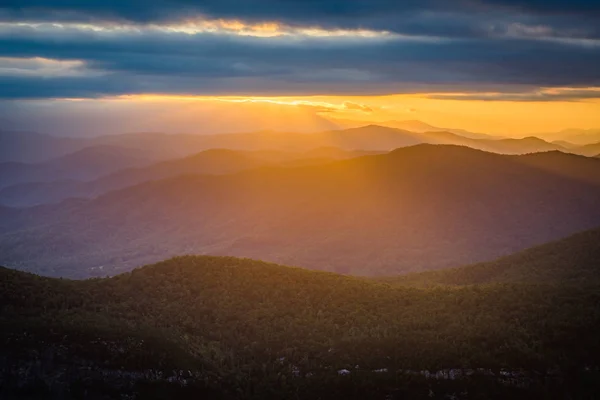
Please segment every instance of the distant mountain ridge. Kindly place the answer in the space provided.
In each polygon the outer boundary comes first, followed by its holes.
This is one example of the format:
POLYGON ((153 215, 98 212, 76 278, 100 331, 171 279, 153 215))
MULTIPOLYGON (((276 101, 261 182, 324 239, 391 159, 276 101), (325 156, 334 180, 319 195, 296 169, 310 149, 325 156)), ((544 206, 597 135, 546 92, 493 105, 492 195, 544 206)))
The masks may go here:
POLYGON ((576 150, 577 152, 583 155, 589 156, 593 156, 597 155, 600 150, 600 142, 596 143, 594 143, 585 145, 580 147, 576 150))
POLYGON ((538 133, 534 135, 546 140, 553 141, 562 140, 578 145, 586 145, 600 142, 600 129, 567 129, 556 132, 538 133))
POLYGON ((85 182, 71 180, 65 181, 23 183, 0 189, 0 204, 16 207, 24 207, 59 202, 70 197, 83 198, 93 198, 108 192, 149 181, 153 181, 181 175, 200 174, 228 174, 262 166, 289 166, 316 165, 333 161, 370 154, 376 154, 380 152, 350 151, 334 148, 317 148, 309 151, 296 153, 273 150, 269 151, 245 151, 222 149, 212 149, 179 159, 169 160, 146 166, 122 169, 94 180, 85 182))
POLYGON ((68 154, 40 163, 32 163, 10 162, 0 163, 0 188, 20 183, 43 182, 49 182, 61 180, 90 180, 124 168, 140 166, 154 162, 159 159, 147 155, 140 150, 110 145, 98 145, 84 148, 68 154))
MULTIPOLYGON (((286 154, 289 159, 296 157, 295 165, 299 163, 317 163, 338 158, 334 153, 352 152, 356 155, 385 152, 395 149, 424 143, 459 145, 490 152, 506 154, 522 154, 556 150, 565 152, 574 151, 553 143, 549 143, 534 137, 519 139, 470 139, 451 132, 429 132, 421 133, 375 125, 316 133, 300 133, 262 132, 200 136, 196 135, 132 134, 101 137, 94 139, 103 143, 66 157, 64 164, 70 166, 61 170, 49 168, 44 164, 38 167, 38 175, 26 172, 37 167, 27 165, 11 169, 6 173, 4 183, 0 178, 0 204, 20 207, 57 202, 70 197, 92 198, 110 191, 146 181, 174 176, 178 173, 212 173, 211 168, 194 167, 184 158, 193 157, 194 150, 217 149, 243 151, 266 155, 268 151, 286 154), (172 168, 168 161, 143 171, 120 171, 91 182, 79 183, 74 181, 84 178, 85 165, 92 164, 97 172, 88 174, 87 178, 98 178, 100 170, 117 171, 129 166, 137 166, 141 164, 138 159, 142 156, 159 160, 160 153, 162 158, 171 157, 172 163, 181 162, 181 168, 172 168), (130 147, 131 161, 125 150, 117 155, 122 158, 113 162, 107 156, 90 155, 84 158, 76 155, 82 152, 105 148, 121 149, 130 147), (291 153, 303 153, 304 162, 291 153), (67 159, 81 161, 67 163, 67 159), (329 149, 324 154, 322 149, 329 149), (182 157, 182 161, 174 161, 182 157), (315 151, 321 151, 321 156, 315 151), (47 183, 55 180, 54 184, 47 183)), ((246 168, 226 168, 227 161, 223 159, 220 173, 238 171, 246 168)), ((263 166, 269 160, 263 159, 263 166)))
POLYGON ((321 147, 337 147, 348 150, 368 150, 387 151, 397 148, 422 143, 459 144, 455 141, 464 141, 464 145, 496 152, 523 153, 537 151, 556 150, 578 152, 577 147, 563 146, 559 143, 542 142, 538 140, 536 145, 532 145, 532 139, 507 139, 506 145, 491 143, 504 139, 482 134, 476 134, 458 129, 441 129, 416 121, 401 121, 394 127, 374 125, 360 126, 347 129, 308 133, 261 131, 257 132, 207 135, 151 133, 136 133, 109 135, 85 139, 66 138, 30 133, 18 133, 0 132, 0 162, 40 162, 66 155, 88 147, 107 145, 141 150, 147 156, 159 159, 179 158, 213 148, 225 148, 235 150, 261 150, 304 151, 321 147), (446 134, 448 140, 444 141, 442 131, 446 134), (523 143, 525 147, 519 148, 518 143, 523 143))
POLYGON ((563 239, 528 249, 493 261, 439 271, 432 271, 392 278, 388 281, 410 286, 455 285, 468 285, 502 283, 558 284, 576 284, 580 285, 600 283, 600 228, 582 232, 563 239))
POLYGON ((386 121, 380 124, 386 126, 401 129, 422 133, 435 132, 449 132, 470 139, 502 139, 503 137, 480 133, 471 132, 463 129, 457 129, 437 127, 418 120, 406 120, 404 121, 386 121))
POLYGON ((0 225, 0 263, 55 276, 83 277, 113 274, 171 256, 190 253, 243 256, 317 269, 360 275, 385 275, 449 267, 493 259, 532 246, 600 225, 600 186, 594 178, 600 170, 596 160, 557 152, 546 155, 509 156, 483 152, 460 146, 419 145, 396 150, 388 154, 361 157, 314 166, 296 167, 262 167, 229 175, 209 176, 183 176, 146 183, 109 193, 91 201, 69 201, 59 204, 9 212, 0 225), (568 174, 556 173, 555 164, 565 168, 568 174))
POLYGON ((88 147, 82 139, 58 137, 31 132, 22 132, 4 131, 0 130, 0 163, 9 162, 37 163, 47 161, 51 159, 63 156, 81 149, 85 147, 88 147))
POLYGON ((345 120, 335 119, 336 122, 345 129, 352 128, 357 128, 368 125, 376 125, 410 131, 417 133, 440 132, 450 132, 463 137, 471 139, 501 139, 505 137, 473 132, 462 129, 454 129, 435 126, 419 120, 391 120, 380 122, 369 122, 350 120, 345 120))

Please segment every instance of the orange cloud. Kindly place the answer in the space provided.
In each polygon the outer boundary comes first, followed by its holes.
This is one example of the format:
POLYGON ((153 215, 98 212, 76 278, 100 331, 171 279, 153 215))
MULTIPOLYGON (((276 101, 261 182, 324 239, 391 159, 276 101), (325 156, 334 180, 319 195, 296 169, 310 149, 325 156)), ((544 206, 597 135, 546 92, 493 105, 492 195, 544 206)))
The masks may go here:
POLYGON ((350 102, 344 102, 343 104, 345 109, 352 110, 357 110, 369 113, 373 112, 373 109, 367 105, 350 102))

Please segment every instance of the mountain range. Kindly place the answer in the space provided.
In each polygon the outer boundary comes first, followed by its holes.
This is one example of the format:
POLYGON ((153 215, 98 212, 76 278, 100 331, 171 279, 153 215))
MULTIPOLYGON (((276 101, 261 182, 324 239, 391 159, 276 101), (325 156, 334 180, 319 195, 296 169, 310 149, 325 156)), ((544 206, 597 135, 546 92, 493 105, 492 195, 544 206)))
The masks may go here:
MULTIPOLYGON (((445 128, 434 126, 419 120, 405 120, 401 121, 391 120, 386 121, 375 124, 387 127, 410 131, 419 133, 440 132, 448 132, 470 139, 502 139, 506 137, 497 136, 481 133, 472 132, 462 129, 445 128)), ((362 125, 356 125, 353 127, 359 127, 362 125)))
POLYGON ((52 276, 86 277, 111 275, 175 255, 188 254, 219 254, 257 258, 316 269, 362 275, 387 275, 449 267, 488 260, 567 235, 600 224, 600 160, 557 152, 515 156, 494 154, 459 146, 417 145, 378 155, 372 155, 308 166, 267 166, 224 175, 189 175, 148 182, 111 192, 91 200, 68 200, 59 204, 23 209, 4 209, 0 230, 0 263, 52 276))
MULTIPOLYGON (((555 143, 532 136, 521 139, 511 139, 473 133, 458 129, 442 129, 417 121, 390 122, 391 126, 371 125, 311 133, 262 131, 245 133, 203 135, 152 133, 153 132, 106 135, 93 138, 69 138, 22 132, 0 132, 0 162, 16 162, 37 163, 60 157, 88 147, 106 145, 139 150, 147 157, 163 160, 187 156, 205 150, 216 148, 251 151, 256 150, 266 150, 305 151, 321 147, 337 147, 348 150, 365 150, 388 151, 396 148, 423 143, 440 144, 460 144, 488 151, 512 154, 519 154, 538 151, 556 150, 579 153, 579 147, 588 144, 600 143, 600 139, 578 144, 569 143, 568 138, 562 142, 555 143)), ((583 149, 581 154, 587 153, 588 149, 583 149)))
MULTIPOLYGON (((415 132, 373 125, 343 130, 304 134, 300 133, 258 132, 240 134, 202 135, 174 135, 146 133, 105 136, 92 139, 79 139, 78 144, 90 146, 66 155, 40 163, 20 163, 12 162, 0 163, 0 204, 17 207, 23 207, 57 202, 70 197, 93 198, 112 190, 143 182, 184 174, 208 174, 233 172, 259 165, 285 164, 289 166, 320 163, 353 156, 386 152, 392 149, 424 143, 459 145, 501 154, 523 154, 548 151, 559 151, 595 155, 600 149, 593 145, 574 147, 544 141, 535 137, 519 139, 472 139, 450 132, 415 132), (219 148, 223 159, 217 160, 217 155, 209 156, 219 148), (235 156, 225 150, 234 150, 247 153, 235 156), (243 157, 252 158, 253 162, 241 161, 243 157), (226 166, 231 161, 231 167, 226 166)), ((409 120, 409 128, 425 130, 428 125, 409 120)), ((66 142, 70 148, 74 139, 66 142)))
POLYGON ((577 149, 577 153, 588 156, 593 156, 597 155, 600 150, 600 142, 596 143, 595 143, 582 146, 578 148, 577 149))
POLYGON ((598 363, 600 351, 600 159, 596 145, 558 140, 493 138, 458 130, 439 130, 418 121, 400 121, 395 127, 367 126, 308 134, 272 132, 198 136, 143 133, 83 139, 51 138, 33 134, 5 141, 0 153, 0 229, 0 266, 0 296, 0 398, 5 399, 261 399, 532 399, 593 399, 600 393, 598 363), (37 141, 47 147, 9 153, 37 141))
POLYGON ((577 145, 585 145, 589 144, 600 143, 600 129, 566 129, 556 132, 537 133, 533 135, 549 141, 565 141, 577 145))
POLYGON ((0 188, 22 183, 41 182, 53 182, 63 180, 86 181, 126 168, 155 163, 159 158, 149 156, 140 150, 109 145, 98 145, 81 149, 63 156, 39 163, 6 162, 0 163, 0 188))
MULTIPOLYGON (((91 181, 75 181, 29 182, 10 186, 0 190, 0 204, 17 207, 23 207, 51 203, 55 203, 68 198, 93 198, 110 191, 145 182, 183 175, 198 174, 226 174, 264 166, 289 166, 316 165, 342 159, 377 153, 365 151, 349 151, 336 148, 319 148, 304 152, 287 152, 275 150, 251 151, 241 151, 222 149, 212 149, 179 159, 164 161, 143 167, 125 168, 91 181)), ((111 166, 116 167, 115 162, 111 166)))

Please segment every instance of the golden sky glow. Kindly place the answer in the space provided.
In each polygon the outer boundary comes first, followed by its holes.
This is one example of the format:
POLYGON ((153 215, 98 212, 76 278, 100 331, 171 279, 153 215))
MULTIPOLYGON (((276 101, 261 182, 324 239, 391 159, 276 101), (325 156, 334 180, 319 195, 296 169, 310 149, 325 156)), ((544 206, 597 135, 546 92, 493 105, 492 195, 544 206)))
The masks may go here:
POLYGON ((121 96, 112 101, 135 103, 150 103, 167 102, 171 104, 180 104, 179 118, 184 118, 187 112, 194 113, 193 103, 202 104, 210 103, 217 110, 225 104, 252 104, 255 113, 261 113, 268 109, 267 118, 289 118, 291 113, 284 111, 291 107, 307 111, 300 114, 309 118, 316 115, 330 120, 343 122, 356 121, 367 123, 381 123, 392 120, 419 120, 436 126, 450 128, 460 128, 472 131, 496 134, 507 136, 522 136, 530 133, 554 131, 569 128, 578 128, 587 129, 600 127, 600 101, 595 99, 579 101, 503 101, 457 100, 429 98, 432 94, 405 95, 367 96, 315 96, 293 97, 209 97, 146 95, 121 96))
POLYGON ((417 120, 433 126, 515 137, 570 128, 600 129, 600 90, 596 65, 600 47, 591 19, 587 34, 580 20, 573 24, 547 17, 526 18, 520 13, 484 13, 471 2, 448 8, 404 7, 400 1, 353 9, 349 1, 346 14, 335 16, 325 2, 307 2, 279 10, 241 7, 238 13, 205 5, 182 9, 150 4, 142 9, 85 7, 83 2, 72 10, 60 8, 47 15, 17 11, 14 18, 0 21, 0 40, 7 44, 0 53, 0 121, 11 129, 78 135, 144 131, 204 133, 236 132, 263 129, 290 131, 312 131, 372 124, 394 126, 393 121, 417 120))

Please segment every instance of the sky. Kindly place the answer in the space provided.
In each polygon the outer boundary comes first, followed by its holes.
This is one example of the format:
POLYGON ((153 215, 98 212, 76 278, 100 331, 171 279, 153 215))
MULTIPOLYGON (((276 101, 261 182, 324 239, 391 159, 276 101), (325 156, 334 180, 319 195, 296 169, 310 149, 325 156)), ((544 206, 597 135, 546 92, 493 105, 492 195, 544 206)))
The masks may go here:
POLYGON ((600 128, 600 0, 248 0, 87 0, 3 0, 0 4, 0 129, 37 131, 80 136, 137 131, 161 131, 203 133, 269 129, 297 131, 329 129, 347 125, 348 121, 374 123, 396 120, 422 120, 432 125, 512 136, 571 128, 600 128))

